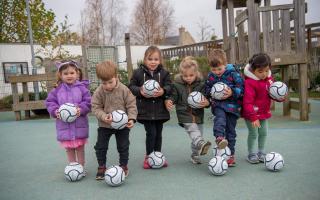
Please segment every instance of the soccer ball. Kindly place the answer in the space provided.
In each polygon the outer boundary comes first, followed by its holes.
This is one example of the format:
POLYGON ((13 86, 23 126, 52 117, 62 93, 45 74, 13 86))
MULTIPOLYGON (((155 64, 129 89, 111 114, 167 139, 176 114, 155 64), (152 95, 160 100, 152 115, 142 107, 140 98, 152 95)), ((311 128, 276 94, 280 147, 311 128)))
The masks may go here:
POLYGON ((121 129, 125 128, 128 122, 128 117, 126 113, 124 111, 120 110, 116 110, 111 113, 112 117, 112 120, 111 127, 115 129, 121 129))
POLYGON ((163 166, 165 163, 166 158, 165 157, 161 152, 153 151, 155 152, 150 153, 147 159, 148 161, 148 163, 151 168, 155 168, 155 169, 163 167, 163 166))
POLYGON ((220 156, 225 159, 227 160, 229 159, 231 155, 231 151, 227 145, 224 149, 219 149, 216 145, 213 149, 213 155, 216 156, 220 156))
POLYGON ((272 99, 279 100, 283 99, 287 94, 288 92, 288 88, 285 83, 278 81, 273 83, 272 83, 269 88, 269 94, 272 99))
POLYGON ((208 165, 209 171, 213 174, 218 176, 223 175, 227 172, 228 166, 226 159, 222 158, 224 157, 219 156, 215 156, 209 161, 208 165))
POLYGON ((124 182, 125 178, 125 174, 123 170, 120 166, 112 166, 106 170, 105 175, 105 180, 108 185, 113 186, 118 186, 122 184, 124 182))
POLYGON ((199 92, 198 91, 194 91, 190 93, 187 99, 187 101, 190 107, 195 108, 201 108, 200 102, 203 100, 204 100, 204 96, 199 92))
POLYGON ((74 104, 70 103, 66 103, 62 105, 61 105, 58 110, 58 111, 60 115, 61 120, 65 122, 71 123, 71 122, 75 121, 75 120, 77 117, 77 108, 74 104))
POLYGON ((221 100, 224 95, 224 90, 229 87, 224 83, 222 82, 218 82, 214 84, 211 89, 211 95, 214 99, 221 100))
POLYGON ((72 162, 68 164, 65 168, 64 172, 66 179, 72 182, 77 181, 79 181, 83 176, 83 174, 84 170, 82 165, 76 162, 72 162))
POLYGON ((147 96, 152 97, 154 96, 154 92, 160 90, 160 84, 156 81, 152 79, 145 81, 143 85, 143 91, 147 96))
POLYGON ((267 169, 273 171, 277 171, 283 168, 284 166, 284 161, 282 155, 278 153, 274 152, 269 152, 271 153, 266 154, 264 161, 264 163, 267 169))

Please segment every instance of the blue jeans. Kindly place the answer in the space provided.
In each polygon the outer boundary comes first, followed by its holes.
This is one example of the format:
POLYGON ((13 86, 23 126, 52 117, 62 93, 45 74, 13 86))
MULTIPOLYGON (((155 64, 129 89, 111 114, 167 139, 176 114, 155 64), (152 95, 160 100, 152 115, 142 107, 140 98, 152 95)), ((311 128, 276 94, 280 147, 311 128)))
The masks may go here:
POLYGON ((221 136, 222 137, 226 138, 228 141, 228 146, 231 150, 231 154, 233 155, 235 151, 236 135, 235 127, 236 127, 238 116, 232 113, 226 112, 225 112, 223 108, 217 107, 215 107, 213 111, 214 117, 215 115, 214 122, 213 131, 214 135, 216 138, 221 136))

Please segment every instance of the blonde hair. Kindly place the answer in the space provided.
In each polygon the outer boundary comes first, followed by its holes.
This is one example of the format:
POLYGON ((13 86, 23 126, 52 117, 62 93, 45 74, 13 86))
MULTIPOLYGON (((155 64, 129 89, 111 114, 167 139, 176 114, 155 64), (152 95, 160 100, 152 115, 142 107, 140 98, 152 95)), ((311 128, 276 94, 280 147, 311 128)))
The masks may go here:
POLYGON ((210 50, 208 56, 208 61, 210 66, 213 67, 217 67, 221 65, 226 65, 227 63, 226 53, 223 50, 219 49, 212 49, 214 50, 210 50))
POLYGON ((199 71, 199 67, 197 61, 193 58, 195 57, 189 56, 188 56, 184 58, 181 62, 179 66, 179 73, 182 74, 187 70, 192 69, 197 73, 197 77, 200 78, 201 78, 201 75, 199 71))
POLYGON ((106 60, 108 61, 105 61, 96 65, 96 74, 98 78, 104 81, 107 81, 113 78, 117 77, 117 67, 112 61, 106 60))
POLYGON ((159 55, 160 63, 161 65, 163 61, 161 51, 158 47, 154 46, 151 46, 147 48, 144 55, 144 61, 143 59, 144 63, 145 63, 145 62, 149 56, 153 54, 154 53, 158 53, 159 55))

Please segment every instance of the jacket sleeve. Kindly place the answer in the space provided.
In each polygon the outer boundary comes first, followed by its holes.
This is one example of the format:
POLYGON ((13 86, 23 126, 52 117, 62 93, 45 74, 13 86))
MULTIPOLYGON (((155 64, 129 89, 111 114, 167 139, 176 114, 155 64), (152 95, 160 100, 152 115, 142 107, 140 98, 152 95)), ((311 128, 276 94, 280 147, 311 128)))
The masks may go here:
POLYGON ((166 98, 172 100, 175 105, 177 103, 179 98, 179 94, 177 89, 175 85, 173 83, 171 91, 171 95, 167 96, 169 98, 166 98))
POLYGON ((210 75, 209 73, 207 80, 205 82, 204 90, 204 94, 209 101, 211 99, 211 95, 210 92, 211 94, 211 89, 213 85, 213 81, 210 80, 210 75))
POLYGON ((94 93, 92 97, 92 102, 91 100, 92 106, 92 111, 97 118, 97 119, 102 121, 107 117, 107 113, 105 113, 104 108, 104 101, 102 96, 99 91, 99 87, 100 88, 99 86, 94 93))
POLYGON ((136 98, 127 87, 126 90, 124 92, 125 104, 127 105, 125 105, 127 112, 129 121, 131 119, 135 121, 136 121, 137 115, 138 113, 136 103, 136 98))
POLYGON ((170 74, 171 73, 167 72, 164 77, 163 80, 164 97, 167 98, 171 95, 172 91, 172 83, 170 78, 170 74))
POLYGON ((51 116, 55 118, 57 117, 56 114, 56 110, 58 110, 60 106, 58 102, 57 95, 57 90, 56 88, 54 89, 50 92, 49 93, 47 98, 45 102, 47 109, 50 115, 51 116))
POLYGON ((140 92, 140 87, 138 85, 138 70, 135 70, 130 80, 129 89, 131 90, 132 94, 138 97, 142 97, 141 93, 140 92))
POLYGON ((239 73, 237 72, 233 72, 232 75, 233 79, 235 83, 235 85, 231 87, 233 95, 232 93, 233 100, 234 99, 238 99, 242 97, 243 96, 244 88, 244 83, 243 79, 239 73))
POLYGON ((248 117, 249 120, 253 122, 253 121, 258 120, 258 118, 254 109, 254 100, 256 96, 256 93, 253 84, 255 84, 248 81, 245 81, 244 93, 243 102, 243 111, 246 117, 248 117))
POLYGON ((82 93, 82 102, 78 105, 80 109, 81 113, 81 115, 86 115, 90 112, 91 108, 91 97, 90 92, 86 87, 82 87, 81 89, 82 93))

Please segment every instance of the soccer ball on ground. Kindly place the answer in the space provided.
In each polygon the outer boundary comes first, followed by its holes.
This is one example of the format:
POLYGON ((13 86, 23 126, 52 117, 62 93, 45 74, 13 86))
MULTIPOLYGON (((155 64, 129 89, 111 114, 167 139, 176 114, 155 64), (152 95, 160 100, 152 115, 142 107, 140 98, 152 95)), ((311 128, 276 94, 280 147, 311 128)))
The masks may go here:
POLYGON ((143 85, 143 91, 147 96, 152 97, 154 96, 154 92, 158 91, 159 89, 160 91, 160 84, 155 80, 151 79, 146 81, 145 81, 143 85))
POLYGON ((163 167, 163 166, 165 163, 166 159, 164 155, 160 152, 155 151, 149 154, 147 159, 148 161, 149 166, 152 168, 157 169, 163 167))
POLYGON ((68 164, 65 168, 64 172, 66 179, 72 182, 79 181, 83 176, 84 170, 82 165, 76 162, 72 162, 68 164))
POLYGON ((211 91, 210 93, 213 98, 219 100, 221 100, 223 98, 224 94, 224 90, 229 86, 222 82, 218 82, 216 83, 212 86, 211 91))
POLYGON ((76 120, 77 116, 77 108, 74 104, 70 103, 66 103, 62 105, 61 105, 58 110, 58 112, 60 116, 60 118, 62 121, 70 123, 76 120))
POLYGON ((200 102, 203 100, 204 100, 204 96, 199 92, 198 91, 194 91, 190 93, 187 99, 187 101, 190 107, 195 108, 201 108, 200 102))
POLYGON ((125 178, 125 174, 123 170, 120 166, 112 166, 106 170, 105 175, 105 180, 108 185, 113 186, 118 186, 124 183, 125 178))
POLYGON ((223 175, 227 172, 228 166, 226 159, 225 159, 220 156, 215 156, 209 161, 208 166, 208 168, 211 173, 218 176, 223 175))
POLYGON ((231 151, 229 147, 227 146, 223 149, 219 149, 216 145, 213 149, 213 156, 220 156, 225 159, 227 160, 229 159, 231 155, 231 151))
POLYGON ((278 81, 277 81, 273 83, 272 83, 269 88, 269 94, 272 99, 278 100, 282 100, 288 93, 288 88, 286 84, 282 82, 278 81))
POLYGON ((115 129, 121 129, 125 128, 128 122, 128 117, 126 113, 124 111, 120 110, 116 110, 111 113, 112 117, 112 120, 111 127, 115 129))
POLYGON ((274 152, 269 152, 271 153, 266 154, 264 161, 264 163, 267 169, 273 171, 278 171, 284 167, 284 161, 282 155, 278 153, 274 152))

